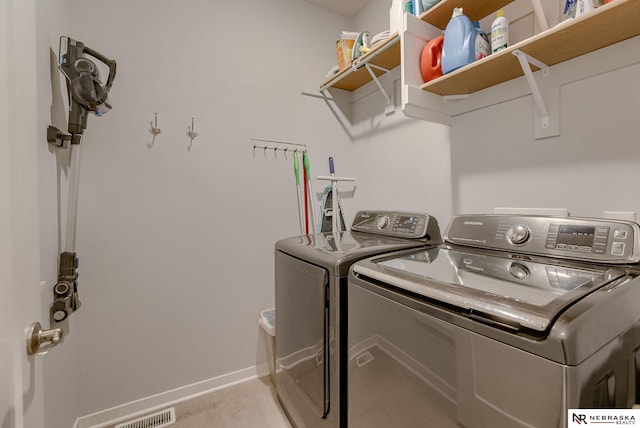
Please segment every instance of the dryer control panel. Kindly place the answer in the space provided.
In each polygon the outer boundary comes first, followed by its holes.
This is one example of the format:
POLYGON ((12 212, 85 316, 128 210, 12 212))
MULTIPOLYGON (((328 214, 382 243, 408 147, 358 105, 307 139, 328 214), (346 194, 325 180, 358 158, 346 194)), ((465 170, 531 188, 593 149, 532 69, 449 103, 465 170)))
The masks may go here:
POLYGON ((454 244, 522 253, 606 263, 636 263, 640 261, 640 227, 637 223, 618 220, 586 218, 507 215, 488 215, 463 215, 455 217, 450 224, 445 237, 446 241, 454 244))
POLYGON ((392 211, 359 211, 355 217, 351 229, 354 231, 399 238, 408 239, 429 239, 432 243, 437 243, 441 242, 440 231, 436 220, 430 215, 423 213, 392 211))

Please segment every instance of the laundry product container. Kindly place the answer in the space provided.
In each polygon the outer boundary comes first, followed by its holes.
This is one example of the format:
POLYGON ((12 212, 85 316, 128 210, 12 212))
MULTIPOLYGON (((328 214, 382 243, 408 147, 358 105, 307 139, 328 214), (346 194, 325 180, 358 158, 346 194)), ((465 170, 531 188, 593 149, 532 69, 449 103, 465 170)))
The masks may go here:
POLYGON ((275 314, 275 308, 271 309, 267 309, 260 312, 259 319, 259 324, 266 333, 266 337, 267 341, 266 344, 270 378, 275 387, 275 337, 276 333, 275 314))

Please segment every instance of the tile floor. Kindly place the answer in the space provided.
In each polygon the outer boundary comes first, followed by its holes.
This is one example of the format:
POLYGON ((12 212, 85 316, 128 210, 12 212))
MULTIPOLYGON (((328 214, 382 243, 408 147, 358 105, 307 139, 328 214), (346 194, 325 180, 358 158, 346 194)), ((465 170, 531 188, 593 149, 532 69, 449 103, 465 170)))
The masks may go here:
POLYGON ((289 423, 276 397, 275 389, 268 376, 247 381, 209 393, 191 400, 168 407, 175 407, 176 415, 176 423, 169 428, 251 428, 255 427, 266 428, 292 428, 289 423))

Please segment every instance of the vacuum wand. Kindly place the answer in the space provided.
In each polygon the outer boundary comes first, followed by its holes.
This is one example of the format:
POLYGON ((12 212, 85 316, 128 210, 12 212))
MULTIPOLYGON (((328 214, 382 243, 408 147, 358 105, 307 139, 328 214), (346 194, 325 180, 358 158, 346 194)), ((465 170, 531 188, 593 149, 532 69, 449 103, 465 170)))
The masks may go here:
MULTIPOLYGON (((73 144, 69 147, 70 153, 69 183, 66 230, 64 252, 60 254, 59 260, 58 281, 54 287, 54 302, 50 312, 51 318, 56 322, 61 322, 80 307, 80 302, 77 291, 77 281, 78 275, 77 270, 79 261, 77 256, 75 247, 76 243, 76 225, 78 201, 80 158, 80 144, 73 144)), ((80 139, 83 138, 81 134, 76 135, 72 134, 80 139)))

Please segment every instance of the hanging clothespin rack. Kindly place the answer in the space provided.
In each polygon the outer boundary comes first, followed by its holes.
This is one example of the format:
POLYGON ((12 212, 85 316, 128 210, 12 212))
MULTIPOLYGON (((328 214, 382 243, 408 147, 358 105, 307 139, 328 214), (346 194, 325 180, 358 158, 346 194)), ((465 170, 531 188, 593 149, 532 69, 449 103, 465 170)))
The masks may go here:
POLYGON ((306 144, 302 144, 283 141, 265 139, 255 138, 251 138, 251 140, 254 144, 253 145, 253 156, 255 157, 256 149, 263 149, 265 159, 268 151, 273 151, 274 156, 277 160, 278 156, 277 155, 278 151, 283 151, 285 159, 288 159, 287 154, 288 152, 292 152, 296 153, 299 151, 306 151, 306 144), (261 143, 263 144, 256 144, 261 143))

